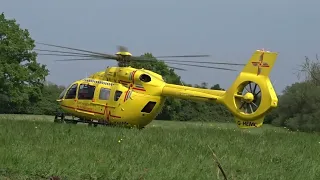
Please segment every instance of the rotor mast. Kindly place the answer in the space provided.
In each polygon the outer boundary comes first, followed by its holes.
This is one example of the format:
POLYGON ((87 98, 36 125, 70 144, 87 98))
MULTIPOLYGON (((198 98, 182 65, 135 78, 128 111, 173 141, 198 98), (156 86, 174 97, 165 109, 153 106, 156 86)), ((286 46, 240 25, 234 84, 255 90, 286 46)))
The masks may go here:
POLYGON ((128 52, 127 48, 123 47, 124 46, 119 46, 119 53, 118 51, 115 55, 117 56, 118 66, 121 67, 127 67, 129 65, 130 59, 132 55, 130 52, 128 52))

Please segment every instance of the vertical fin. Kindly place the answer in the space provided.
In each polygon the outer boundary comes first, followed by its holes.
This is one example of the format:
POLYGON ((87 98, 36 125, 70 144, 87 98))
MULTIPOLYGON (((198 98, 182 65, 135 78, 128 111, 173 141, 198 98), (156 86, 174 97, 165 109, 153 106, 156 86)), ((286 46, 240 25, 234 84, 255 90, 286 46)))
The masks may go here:
POLYGON ((245 66, 242 71, 242 72, 256 74, 256 75, 269 76, 270 73, 274 65, 278 54, 274 52, 264 51, 260 50, 256 50, 251 57, 249 61, 245 66))

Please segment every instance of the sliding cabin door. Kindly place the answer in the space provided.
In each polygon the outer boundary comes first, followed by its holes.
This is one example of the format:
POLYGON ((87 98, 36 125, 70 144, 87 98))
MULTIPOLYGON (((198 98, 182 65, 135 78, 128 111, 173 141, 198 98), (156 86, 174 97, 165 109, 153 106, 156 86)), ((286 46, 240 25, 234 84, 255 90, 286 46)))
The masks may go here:
POLYGON ((96 113, 99 114, 99 119, 108 121, 112 118, 116 118, 117 116, 113 115, 115 114, 115 110, 119 97, 119 92, 117 92, 116 88, 112 87, 112 88, 109 86, 99 85, 96 91, 97 94, 95 96, 95 102, 93 102, 95 108, 94 108, 96 113))
POLYGON ((122 89, 122 85, 120 84, 114 84, 111 89, 110 98, 109 97, 108 107, 110 111, 109 112, 109 118, 111 118, 115 120, 117 119, 121 119, 121 115, 118 113, 121 113, 121 110, 119 109, 123 100, 124 93, 123 92, 121 89, 122 89))
POLYGON ((95 107, 95 109, 94 107, 96 113, 99 117, 98 119, 102 120, 106 120, 107 118, 108 111, 108 107, 107 107, 110 96, 111 91, 112 90, 107 87, 102 86, 104 85, 99 85, 96 90, 95 99, 95 101, 93 103, 95 107))
POLYGON ((79 85, 77 99, 78 99, 77 104, 77 112, 85 114, 88 116, 95 116, 94 105, 91 103, 95 101, 94 97, 96 89, 96 87, 94 84, 88 83, 82 83, 79 85))

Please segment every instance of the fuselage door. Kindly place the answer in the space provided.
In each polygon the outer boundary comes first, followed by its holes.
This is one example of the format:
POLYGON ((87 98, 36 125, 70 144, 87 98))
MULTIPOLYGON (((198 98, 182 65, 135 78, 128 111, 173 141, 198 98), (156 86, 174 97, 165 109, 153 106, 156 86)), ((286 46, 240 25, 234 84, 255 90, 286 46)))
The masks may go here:
POLYGON ((91 103, 95 101, 94 97, 96 88, 97 87, 93 84, 87 83, 81 83, 79 86, 78 94, 77 111, 83 113, 85 113, 89 115, 94 115, 94 105, 91 103))
POLYGON ((121 118, 119 114, 120 106, 124 95, 122 90, 120 89, 123 89, 121 84, 114 84, 111 89, 111 90, 107 106, 108 110, 107 115, 108 115, 108 119, 117 119, 121 118))
POLYGON ((96 105, 96 111, 99 112, 100 115, 104 115, 104 119, 106 119, 108 114, 111 109, 112 111, 112 109, 108 107, 108 104, 110 99, 111 89, 108 87, 100 85, 97 90, 97 95, 96 93, 95 100, 97 100, 93 103, 96 105))
POLYGON ((121 91, 122 87, 121 89, 122 85, 120 84, 116 84, 112 86, 110 99, 109 104, 109 105, 114 107, 115 108, 119 106, 120 106, 123 93, 122 89, 121 91))

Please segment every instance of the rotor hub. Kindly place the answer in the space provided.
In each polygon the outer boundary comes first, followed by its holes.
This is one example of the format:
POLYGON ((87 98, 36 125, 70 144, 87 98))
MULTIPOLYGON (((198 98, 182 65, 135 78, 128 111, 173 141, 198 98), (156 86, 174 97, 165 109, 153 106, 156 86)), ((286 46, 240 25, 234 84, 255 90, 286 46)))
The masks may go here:
POLYGON ((248 92, 243 96, 243 98, 246 103, 250 103, 253 102, 254 98, 254 95, 252 93, 248 92))
POLYGON ((244 82, 238 86, 238 92, 235 96, 235 101, 237 109, 241 112, 245 114, 252 114, 256 112, 260 105, 261 101, 261 91, 260 87, 257 83, 250 81, 246 81, 244 82))
POLYGON ((118 58, 117 60, 118 62, 118 66, 121 67, 125 67, 129 66, 130 59, 132 55, 130 52, 126 51, 120 51, 115 54, 118 58))

